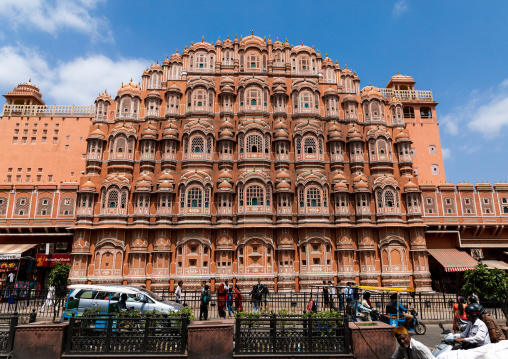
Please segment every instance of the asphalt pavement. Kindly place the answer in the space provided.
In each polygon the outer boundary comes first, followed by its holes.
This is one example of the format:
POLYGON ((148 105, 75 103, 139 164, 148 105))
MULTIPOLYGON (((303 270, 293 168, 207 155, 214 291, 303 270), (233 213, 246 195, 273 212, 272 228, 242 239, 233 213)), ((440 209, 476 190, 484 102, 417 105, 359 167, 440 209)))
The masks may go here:
MULTIPOLYGON (((420 342, 433 350, 440 342, 440 335, 442 331, 437 324, 426 324, 427 332, 423 335, 411 334, 412 338, 420 342)), ((445 329, 452 330, 451 325, 444 325, 445 329)))

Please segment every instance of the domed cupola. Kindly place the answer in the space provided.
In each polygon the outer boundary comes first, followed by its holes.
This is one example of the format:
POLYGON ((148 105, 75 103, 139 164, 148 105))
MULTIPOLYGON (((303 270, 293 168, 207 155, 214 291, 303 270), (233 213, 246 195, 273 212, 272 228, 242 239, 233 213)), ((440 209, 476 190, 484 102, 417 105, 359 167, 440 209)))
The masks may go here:
POLYGON ((141 133, 141 140, 156 140, 157 138, 157 127, 154 123, 150 121, 147 126, 141 133))
POLYGON ((353 141, 359 141, 363 142, 363 138, 361 134, 354 125, 348 131, 347 137, 348 141, 352 142, 353 141))
POLYGON ((175 121, 170 121, 165 125, 163 133, 163 139, 167 139, 178 140, 178 126, 173 122, 175 121))
POLYGON ((152 181, 151 177, 146 174, 147 173, 141 173, 136 182, 135 188, 135 192, 149 192, 151 191, 152 181))

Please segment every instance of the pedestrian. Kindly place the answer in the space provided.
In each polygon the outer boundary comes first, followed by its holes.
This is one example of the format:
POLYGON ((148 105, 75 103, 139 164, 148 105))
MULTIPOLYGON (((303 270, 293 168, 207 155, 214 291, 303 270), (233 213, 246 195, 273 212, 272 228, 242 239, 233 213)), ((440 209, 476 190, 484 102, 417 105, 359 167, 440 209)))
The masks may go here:
POLYGON ((226 293, 229 293, 229 289, 231 288, 229 285, 228 280, 225 280, 224 284, 224 288, 226 291, 226 293))
POLYGON ((329 306, 329 291, 325 279, 323 282, 323 298, 324 308, 330 307, 329 306))
POLYGON ((234 299, 235 303, 236 311, 243 311, 243 302, 244 298, 242 294, 238 285, 239 284, 235 284, 234 289, 234 299))
POLYGON ((254 285, 252 290, 251 293, 251 301, 253 309, 253 312, 256 313, 259 311, 260 297, 259 291, 259 287, 258 285, 254 285))
POLYGON ((181 303, 181 299, 183 291, 183 281, 180 280, 178 283, 177 287, 175 291, 175 302, 177 303, 181 303))
POLYGON ((453 323, 453 331, 456 332, 458 331, 457 324, 458 320, 461 319, 465 321, 467 321, 467 317, 465 311, 466 305, 466 301, 464 297, 462 296, 458 296, 457 301, 458 302, 453 305, 453 312, 454 316, 453 323))
POLYGON ((210 295, 209 286, 205 284, 201 293, 200 307, 200 311, 199 320, 208 320, 208 308, 210 300, 210 295))
POLYGON ((499 325, 486 309, 485 308, 479 318, 484 322, 488 329, 488 331, 491 343, 496 343, 502 340, 506 340, 506 338, 500 326, 499 325))
MULTIPOLYGON (((343 292, 344 292, 343 288, 340 288, 339 286, 337 293, 339 301, 339 311, 343 311, 344 307, 344 296, 343 292)), ((339 281, 338 285, 340 283, 339 281)))
POLYGON ((205 289, 206 282, 207 281, 203 280, 201 282, 201 290, 202 292, 206 290, 205 289))
POLYGON ((332 282, 332 281, 329 280, 328 282, 329 288, 329 293, 330 309, 336 310, 336 308, 334 306, 334 299, 336 292, 335 287, 332 282))
POLYGON ((345 298, 347 303, 351 303, 353 300, 353 295, 354 293, 353 288, 353 284, 352 282, 348 282, 347 284, 348 286, 344 291, 345 298))
POLYGON ((50 286, 48 289, 47 297, 40 310, 41 313, 43 313, 47 307, 52 307, 55 309, 56 309, 55 302, 55 288, 54 286, 50 286))
POLYGON ((398 342, 399 346, 392 356, 391 359, 429 359, 434 358, 430 350, 426 346, 412 338, 408 334, 406 328, 402 326, 399 326, 394 329, 394 335, 398 342))
POLYGON ((233 302, 233 290, 230 286, 227 292, 226 307, 228 311, 228 317, 230 318, 235 314, 233 308, 232 310, 233 302))
POLYGON ((269 290, 266 284, 264 284, 263 287, 261 294, 261 297, 263 304, 264 302, 265 310, 269 309, 268 308, 269 296, 269 290))
POLYGON ((224 287, 224 283, 221 283, 218 290, 218 296, 217 294, 218 304, 218 313, 220 318, 226 318, 226 313, 225 309, 226 303, 226 296, 227 294, 224 287))

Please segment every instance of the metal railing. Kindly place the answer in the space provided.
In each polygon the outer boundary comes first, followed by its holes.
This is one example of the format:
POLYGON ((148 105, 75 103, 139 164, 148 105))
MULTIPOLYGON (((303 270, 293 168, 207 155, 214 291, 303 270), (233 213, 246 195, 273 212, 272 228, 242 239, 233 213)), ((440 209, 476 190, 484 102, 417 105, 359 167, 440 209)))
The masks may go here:
POLYGON ((172 354, 184 354, 186 349, 187 337, 188 318, 184 317, 180 318, 161 317, 153 318, 116 318, 110 317, 80 318, 71 317, 69 324, 65 352, 67 354, 83 354, 100 356, 104 354, 155 354, 159 353, 172 354))
POLYGON ((7 289, 1 292, 0 307, 0 315, 8 313, 16 313, 27 316, 36 314, 37 316, 47 318, 58 318, 65 303, 68 292, 50 292, 46 290, 20 289, 7 289))
POLYGON ((273 316, 265 318, 236 318, 235 333, 235 354, 323 354, 327 353, 342 354, 350 354, 350 341, 346 328, 348 319, 336 318, 316 318, 308 317, 280 318, 273 316))
POLYGON ((15 328, 18 323, 18 316, 12 316, 8 317, 0 317, 0 353, 4 354, 12 352, 13 344, 14 340, 15 328))
POLYGON ((58 116, 67 117, 95 117, 95 106, 79 106, 71 105, 67 106, 63 105, 14 105, 4 104, 2 116, 23 116, 46 117, 58 116))

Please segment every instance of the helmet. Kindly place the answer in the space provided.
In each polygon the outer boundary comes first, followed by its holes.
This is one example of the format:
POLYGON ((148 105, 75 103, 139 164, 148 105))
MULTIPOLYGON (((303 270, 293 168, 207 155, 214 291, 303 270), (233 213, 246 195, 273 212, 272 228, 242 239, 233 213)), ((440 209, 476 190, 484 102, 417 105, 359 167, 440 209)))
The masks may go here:
POLYGON ((465 309, 466 314, 468 314, 472 316, 477 317, 484 311, 484 309, 480 304, 476 303, 471 303, 473 304, 468 305, 465 309))
POLYGON ((474 295, 471 295, 469 298, 469 300, 470 304, 477 303, 479 302, 478 297, 474 295))
POLYGON ((457 298, 458 303, 466 303, 466 301, 464 297, 462 296, 458 296, 458 300, 457 298))

